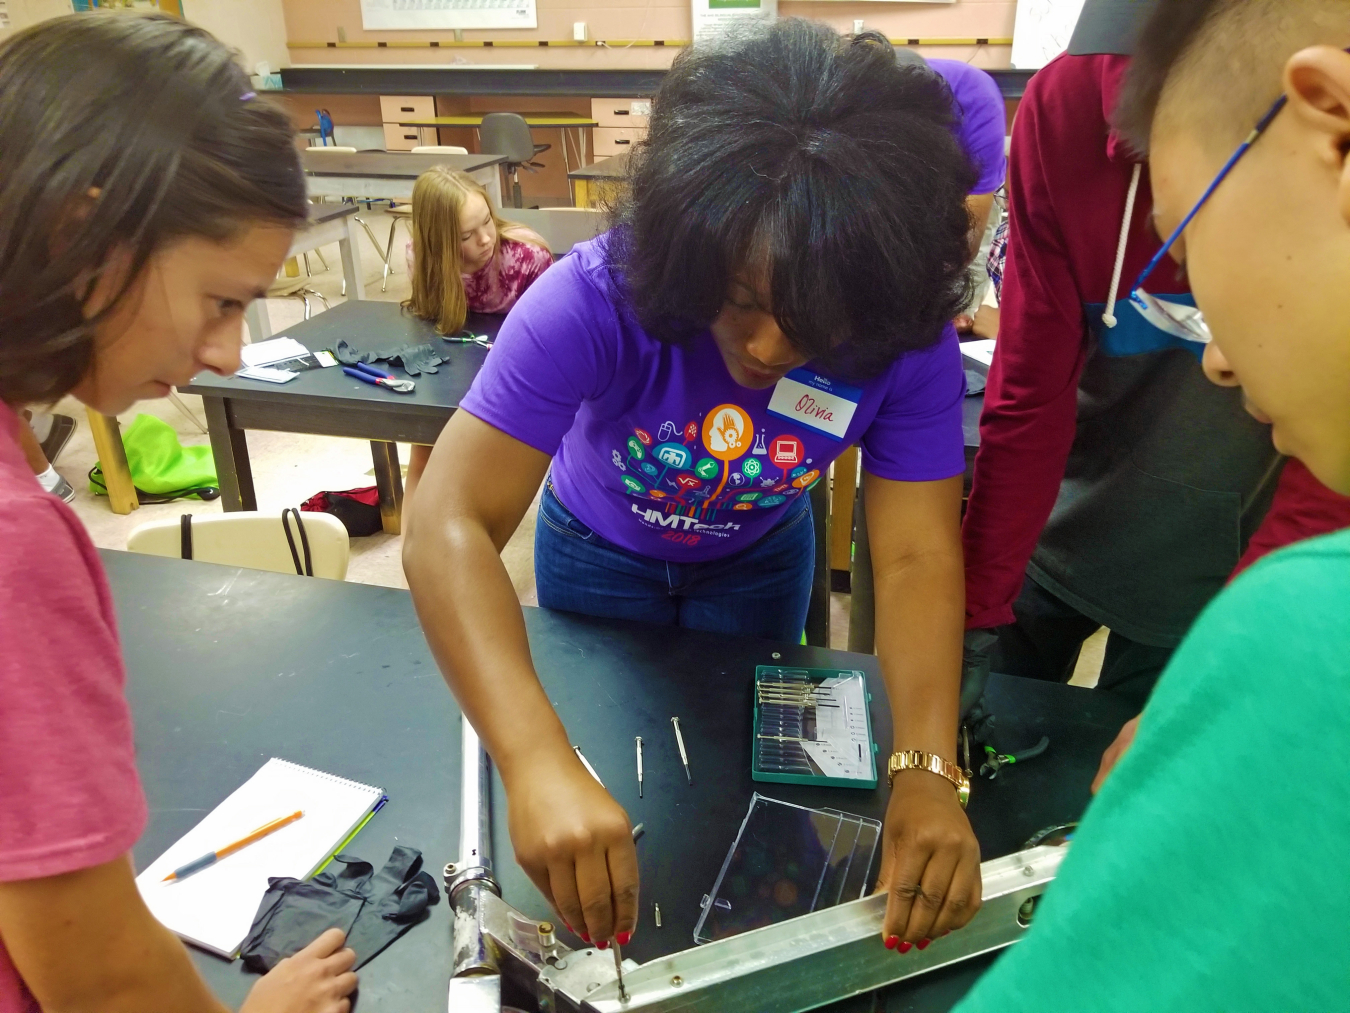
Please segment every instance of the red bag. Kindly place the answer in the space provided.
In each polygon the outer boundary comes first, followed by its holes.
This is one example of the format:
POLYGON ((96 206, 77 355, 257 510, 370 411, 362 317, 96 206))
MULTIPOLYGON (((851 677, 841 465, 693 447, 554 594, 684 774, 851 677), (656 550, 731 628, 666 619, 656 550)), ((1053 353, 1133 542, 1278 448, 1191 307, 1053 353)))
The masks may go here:
POLYGON ((302 504, 301 510, 309 512, 326 512, 334 515, 341 521, 351 537, 367 536, 382 531, 382 523, 379 508, 378 487, 372 486, 342 491, 325 491, 316 494, 302 504))

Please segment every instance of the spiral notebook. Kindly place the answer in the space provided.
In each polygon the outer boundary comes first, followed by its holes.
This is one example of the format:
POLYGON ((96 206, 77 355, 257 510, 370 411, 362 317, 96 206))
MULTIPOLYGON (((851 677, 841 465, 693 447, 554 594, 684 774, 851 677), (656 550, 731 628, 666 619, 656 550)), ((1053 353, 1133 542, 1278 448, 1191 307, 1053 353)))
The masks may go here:
POLYGON ((351 839, 380 806, 385 797, 382 790, 273 757, 136 878, 140 893, 156 919, 187 942, 233 960, 247 935, 271 877, 309 878, 351 839), (262 825, 299 809, 305 816, 181 881, 161 882, 165 876, 181 866, 241 838, 262 825))

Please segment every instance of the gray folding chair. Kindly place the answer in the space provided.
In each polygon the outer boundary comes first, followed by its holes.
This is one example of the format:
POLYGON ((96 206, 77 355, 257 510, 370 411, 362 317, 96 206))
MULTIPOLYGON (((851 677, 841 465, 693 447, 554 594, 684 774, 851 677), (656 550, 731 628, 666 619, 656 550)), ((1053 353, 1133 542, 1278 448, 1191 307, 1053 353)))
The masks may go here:
POLYGON ((528 124, 521 115, 514 113, 491 113, 484 116, 480 128, 480 149, 483 153, 504 155, 507 159, 504 167, 512 185, 513 207, 523 207, 518 172, 522 166, 531 172, 543 167, 542 163, 533 162, 534 156, 551 148, 549 144, 535 144, 528 124))

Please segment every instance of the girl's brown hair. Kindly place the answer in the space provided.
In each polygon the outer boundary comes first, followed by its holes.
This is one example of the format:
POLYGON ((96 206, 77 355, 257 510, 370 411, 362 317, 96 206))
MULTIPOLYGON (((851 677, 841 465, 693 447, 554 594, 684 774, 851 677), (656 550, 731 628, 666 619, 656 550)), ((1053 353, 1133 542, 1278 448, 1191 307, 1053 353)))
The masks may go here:
POLYGON ((502 219, 493 207, 484 187, 468 175, 445 166, 436 166, 420 175, 414 184, 411 221, 414 255, 411 298, 403 305, 415 316, 433 322, 439 334, 455 334, 463 327, 468 311, 461 261, 462 210, 468 195, 479 194, 487 206, 496 230, 498 244, 504 238, 542 246, 535 234, 523 226, 502 219))
POLYGON ((73 389, 90 369, 95 329, 123 303, 153 253, 167 243, 187 236, 226 241, 254 222, 295 227, 306 219, 305 185, 290 123, 283 111, 257 98, 232 53, 207 32, 165 15, 129 16, 109 12, 72 15, 45 22, 12 36, 0 48, 0 347, 0 400, 14 405, 52 401, 73 389), (131 268, 111 305, 86 320, 82 296, 118 252, 129 255, 131 268))

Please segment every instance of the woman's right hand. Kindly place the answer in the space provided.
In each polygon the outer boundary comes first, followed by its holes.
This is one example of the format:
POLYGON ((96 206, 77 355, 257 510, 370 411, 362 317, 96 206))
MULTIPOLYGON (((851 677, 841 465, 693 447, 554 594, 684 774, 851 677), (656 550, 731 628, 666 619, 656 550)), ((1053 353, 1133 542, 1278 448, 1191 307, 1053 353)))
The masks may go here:
POLYGON ((358 985, 357 975, 351 970, 356 960, 355 951, 344 947, 345 935, 340 929, 334 928, 326 931, 307 947, 278 963, 274 968, 255 983, 239 1013, 349 1013, 351 1006, 349 997, 358 985))
POLYGON ((506 786, 509 806, 509 826, 517 861, 556 910, 568 928, 585 941, 603 946, 614 937, 624 946, 636 927, 639 889, 636 852, 627 813, 587 771, 571 751, 532 759, 506 786))

